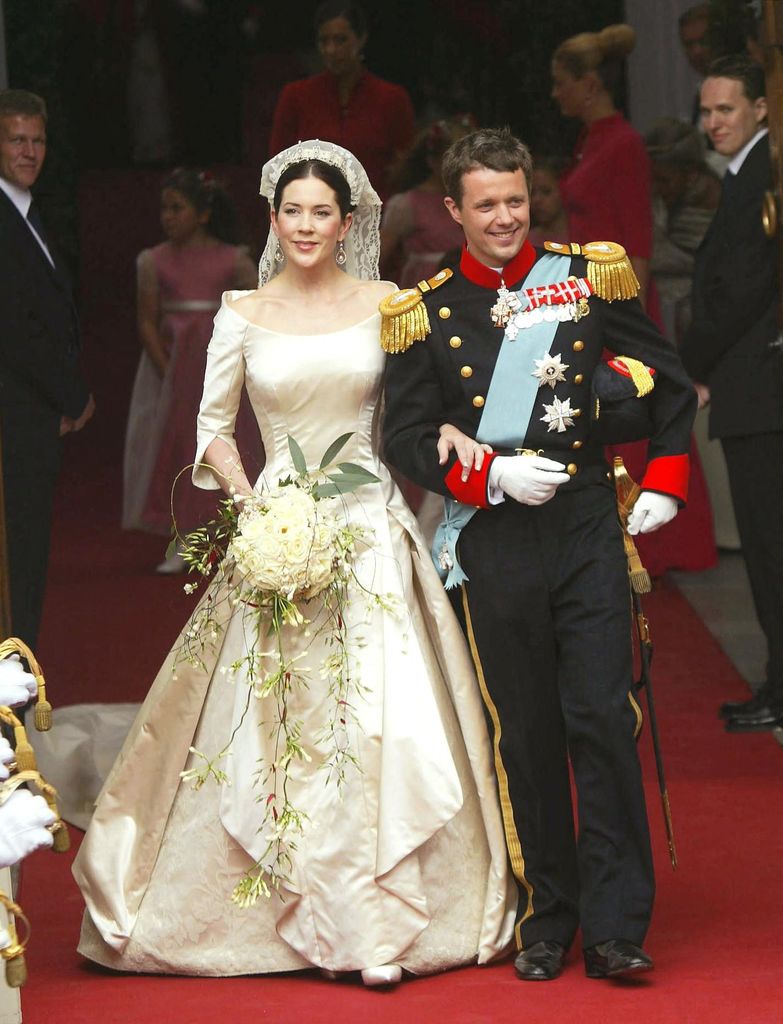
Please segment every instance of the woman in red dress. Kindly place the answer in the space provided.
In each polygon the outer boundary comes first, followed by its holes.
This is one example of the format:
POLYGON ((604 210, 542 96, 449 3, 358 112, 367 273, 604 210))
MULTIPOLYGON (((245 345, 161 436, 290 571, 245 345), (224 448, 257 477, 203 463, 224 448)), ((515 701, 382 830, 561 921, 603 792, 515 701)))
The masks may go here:
MULTIPOLYGON (((555 49, 552 62, 553 96, 565 116, 578 118, 583 124, 571 162, 560 179, 561 194, 567 214, 572 241, 580 243, 604 240, 619 242, 626 250, 641 286, 640 298, 652 318, 661 326, 657 297, 648 282, 653 230, 650 162, 643 139, 618 111, 616 97, 624 79, 624 64, 635 43, 635 32, 628 24, 608 26, 598 33, 584 33, 568 38, 555 49)), ((690 492, 688 508, 660 532, 638 538, 640 554, 652 576, 660 576, 668 569, 699 571, 715 565, 716 552, 709 499, 696 448, 692 444, 690 492)), ((608 455, 621 455, 633 477, 640 478, 646 461, 646 441, 610 449, 608 455)))
POLYGON ((388 196, 388 172, 397 158, 412 142, 414 133, 414 111, 409 95, 403 87, 375 76, 364 68, 362 52, 367 40, 367 26, 364 14, 358 3, 328 0, 316 10, 314 22, 319 52, 326 68, 322 73, 287 84, 282 90, 275 110, 269 146, 271 153, 277 153, 304 139, 315 138, 336 143, 353 152, 364 166, 371 182, 382 199, 388 196))

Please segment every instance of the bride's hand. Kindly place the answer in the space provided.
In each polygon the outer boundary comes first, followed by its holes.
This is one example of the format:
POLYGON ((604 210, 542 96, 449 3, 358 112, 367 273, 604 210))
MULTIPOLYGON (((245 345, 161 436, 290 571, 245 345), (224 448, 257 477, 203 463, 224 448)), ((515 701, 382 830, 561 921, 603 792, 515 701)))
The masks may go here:
POLYGON ((440 465, 445 464, 452 450, 456 451, 457 457, 463 468, 462 475, 462 482, 467 481, 471 468, 479 471, 483 464, 485 453, 490 453, 494 450, 489 445, 480 443, 467 435, 451 424, 446 423, 440 426, 440 437, 437 444, 440 465))

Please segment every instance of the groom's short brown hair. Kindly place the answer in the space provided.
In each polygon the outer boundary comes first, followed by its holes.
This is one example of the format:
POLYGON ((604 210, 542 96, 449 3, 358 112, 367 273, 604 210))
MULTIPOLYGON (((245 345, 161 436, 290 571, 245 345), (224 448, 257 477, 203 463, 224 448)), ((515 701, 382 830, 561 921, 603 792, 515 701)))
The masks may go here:
POLYGON ((459 207, 462 200, 462 177, 474 169, 485 168, 500 172, 512 172, 522 168, 529 189, 531 187, 532 161, 530 152, 526 145, 513 135, 509 127, 498 129, 480 129, 465 136, 451 145, 443 156, 441 173, 446 192, 459 207))

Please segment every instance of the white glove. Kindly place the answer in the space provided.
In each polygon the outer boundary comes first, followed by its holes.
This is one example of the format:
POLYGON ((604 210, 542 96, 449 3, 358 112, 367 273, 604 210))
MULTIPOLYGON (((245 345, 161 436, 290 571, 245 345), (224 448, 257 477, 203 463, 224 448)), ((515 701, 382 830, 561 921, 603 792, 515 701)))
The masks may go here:
POLYGON ((0 809, 0 867, 7 867, 16 863, 35 850, 53 845, 53 835, 45 828, 57 819, 42 796, 34 795, 25 789, 19 789, 12 793, 0 809))
POLYGON ((34 676, 23 668, 17 655, 12 656, 0 661, 0 705, 11 707, 18 707, 26 704, 37 695, 37 686, 34 676))
POLYGON ((638 498, 628 519, 628 533, 632 535, 643 534, 653 532, 672 520, 678 512, 678 503, 673 497, 649 491, 642 491, 638 498))
POLYGON ((496 456, 490 467, 488 481, 490 488, 497 488, 518 502, 529 505, 541 505, 552 498, 558 486, 570 479, 563 464, 540 456, 496 456))
POLYGON ((0 949, 5 949, 11 945, 11 938, 9 932, 4 928, 0 928, 0 949))
POLYGON ((6 765, 15 760, 15 753, 7 739, 0 735, 0 781, 6 781, 9 777, 10 773, 6 765))

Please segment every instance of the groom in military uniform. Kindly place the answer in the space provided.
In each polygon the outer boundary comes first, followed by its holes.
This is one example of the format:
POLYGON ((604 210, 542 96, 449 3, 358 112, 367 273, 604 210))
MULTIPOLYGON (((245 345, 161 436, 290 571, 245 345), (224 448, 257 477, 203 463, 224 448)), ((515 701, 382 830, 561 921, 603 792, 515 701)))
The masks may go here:
POLYGON ((479 130, 454 144, 442 162, 447 206, 467 237, 459 267, 384 299, 382 341, 388 353, 384 439, 387 458, 414 482, 446 496, 445 515, 433 550, 473 654, 490 730, 509 855, 520 893, 516 928, 518 976, 528 981, 556 978, 579 927, 589 977, 617 977, 653 968, 643 948, 654 897, 653 867, 636 739, 642 716, 633 696, 630 582, 611 475, 603 457, 603 442, 650 436, 648 466, 628 527, 630 534, 651 532, 672 519, 687 496, 689 436, 697 399, 675 352, 645 315, 636 296, 638 285, 622 247, 607 241, 585 245, 548 243, 539 251, 528 242, 531 163, 528 149, 507 130, 479 130), (442 465, 435 446, 446 423, 493 449, 479 468, 453 451, 442 465), (612 415, 621 423, 623 406, 642 412, 636 434, 612 434, 612 415), (579 833, 574 835, 568 760, 577 785, 579 833), (618 355, 602 364, 603 349, 618 355))

